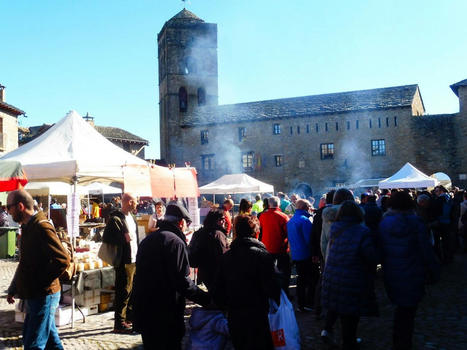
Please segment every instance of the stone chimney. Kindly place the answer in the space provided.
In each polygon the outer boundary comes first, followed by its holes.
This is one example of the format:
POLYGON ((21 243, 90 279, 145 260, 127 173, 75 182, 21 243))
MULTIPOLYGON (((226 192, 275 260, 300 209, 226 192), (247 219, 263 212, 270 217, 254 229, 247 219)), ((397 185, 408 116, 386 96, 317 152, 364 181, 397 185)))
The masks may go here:
POLYGON ((5 93, 5 86, 4 86, 0 84, 0 102, 6 102, 5 93))
POLYGON ((467 86, 460 86, 458 90, 459 104, 459 108, 460 114, 464 116, 465 117, 467 117, 467 86))
POLYGON ((89 117, 89 113, 86 113, 86 116, 83 117, 84 120, 88 122, 88 123, 94 127, 95 126, 94 121, 94 117, 90 116, 89 117))

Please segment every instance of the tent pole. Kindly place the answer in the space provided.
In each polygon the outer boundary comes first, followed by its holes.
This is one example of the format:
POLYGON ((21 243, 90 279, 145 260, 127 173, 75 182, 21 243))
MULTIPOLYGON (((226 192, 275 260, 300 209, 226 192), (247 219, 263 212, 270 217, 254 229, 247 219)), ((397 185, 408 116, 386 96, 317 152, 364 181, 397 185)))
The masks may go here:
MULTIPOLYGON (((71 238, 72 243, 71 247, 72 251, 72 258, 74 255, 74 253, 76 245, 76 239, 74 230, 75 224, 75 213, 77 212, 77 208, 74 208, 75 200, 75 199, 77 195, 77 176, 73 176, 73 188, 72 193, 71 208, 67 208, 67 210, 71 210, 71 219, 70 221, 72 225, 71 232, 72 230, 72 240, 71 238)), ((75 304, 74 287, 74 283, 73 281, 71 287, 72 291, 72 295, 71 322, 71 327, 73 330, 74 326, 74 315, 75 309, 74 311, 75 304)), ((78 224, 79 222, 79 213, 78 215, 78 224)), ((78 235, 79 233, 79 227, 78 229, 78 235)), ((81 203, 80 206, 81 208, 81 203)))

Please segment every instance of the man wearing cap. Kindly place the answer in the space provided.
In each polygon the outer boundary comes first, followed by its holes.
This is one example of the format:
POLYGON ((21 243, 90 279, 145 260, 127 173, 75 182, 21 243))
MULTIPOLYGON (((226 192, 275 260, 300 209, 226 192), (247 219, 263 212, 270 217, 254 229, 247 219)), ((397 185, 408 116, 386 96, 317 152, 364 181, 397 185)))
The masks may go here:
POLYGON ((136 261, 137 274, 135 280, 135 303, 134 307, 135 315, 135 329, 141 333, 145 349, 161 349, 174 350, 181 349, 181 342, 185 332, 184 318, 185 302, 185 297, 201 305, 206 306, 211 302, 208 294, 197 287, 189 276, 190 271, 185 236, 183 232, 190 220, 187 210, 181 205, 177 203, 171 203, 167 206, 164 220, 158 222, 158 230, 148 235, 140 244, 136 261))

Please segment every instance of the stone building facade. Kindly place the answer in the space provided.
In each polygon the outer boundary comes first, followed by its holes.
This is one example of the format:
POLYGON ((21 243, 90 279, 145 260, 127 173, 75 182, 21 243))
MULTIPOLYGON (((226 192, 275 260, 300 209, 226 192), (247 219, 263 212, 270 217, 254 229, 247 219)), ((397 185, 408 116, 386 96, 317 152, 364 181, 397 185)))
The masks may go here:
POLYGON ((460 112, 455 114, 426 116, 423 102, 418 85, 411 85, 227 105, 217 105, 217 28, 215 24, 206 23, 187 10, 183 10, 165 24, 158 36, 159 50, 159 73, 161 156, 167 162, 182 166, 186 161, 198 169, 199 183, 204 184, 227 173, 248 172, 254 177, 274 185, 276 190, 291 191, 300 184, 306 184, 316 191, 321 191, 328 187, 351 183, 363 179, 388 177, 409 161, 425 173, 446 172, 455 184, 466 185, 467 158, 465 154, 467 125, 467 79, 451 86, 460 101, 460 112))
POLYGON ((25 112, 16 107, 6 103, 5 92, 5 87, 0 84, 0 156, 18 147, 18 116, 26 114, 25 112))

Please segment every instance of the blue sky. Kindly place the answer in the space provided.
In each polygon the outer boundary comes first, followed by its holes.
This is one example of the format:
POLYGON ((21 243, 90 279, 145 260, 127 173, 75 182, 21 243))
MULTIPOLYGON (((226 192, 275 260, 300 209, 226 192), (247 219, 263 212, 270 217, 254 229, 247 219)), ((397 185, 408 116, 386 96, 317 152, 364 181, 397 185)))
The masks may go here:
MULTIPOLYGON (((219 100, 221 104, 383 87, 418 83, 428 114, 458 112, 458 101, 448 85, 467 78, 467 27, 465 20, 467 1, 463 0, 391 0, 386 1, 354 0, 307 1, 249 0, 191 0, 186 7, 206 21, 218 24, 219 100)), ((19 117, 20 125, 27 126, 56 122, 72 109, 95 116, 96 125, 120 127, 149 140, 146 157, 159 157, 157 54, 156 37, 164 23, 184 7, 179 0, 41 0, 0 0, 1 35, 0 56, 0 84, 6 85, 6 101, 27 112, 27 118, 19 117)))

